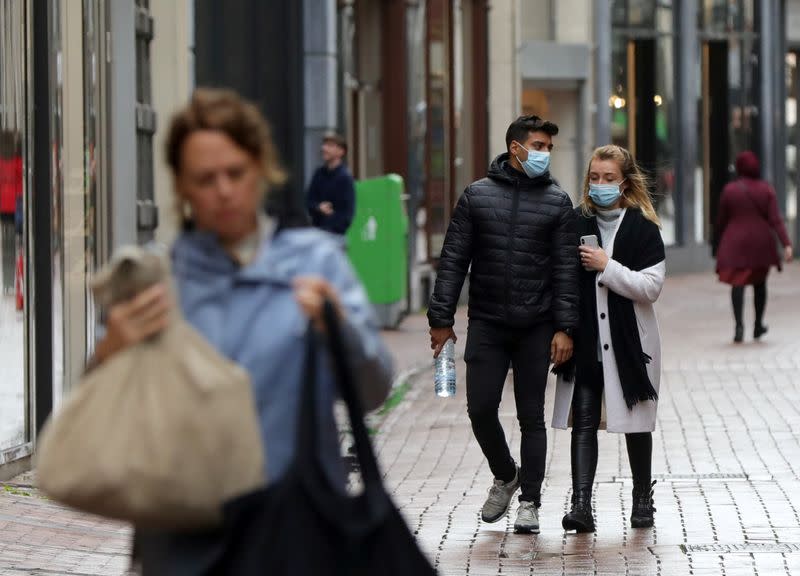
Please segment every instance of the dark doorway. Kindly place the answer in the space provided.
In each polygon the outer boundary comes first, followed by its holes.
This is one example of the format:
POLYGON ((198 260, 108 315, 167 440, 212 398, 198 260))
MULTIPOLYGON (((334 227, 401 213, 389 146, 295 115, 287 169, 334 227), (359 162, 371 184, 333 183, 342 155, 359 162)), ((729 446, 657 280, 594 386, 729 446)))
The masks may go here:
POLYGON ((706 200, 709 229, 714 231, 721 192, 730 179, 729 138, 729 89, 728 85, 729 69, 729 52, 728 41, 710 41, 705 44, 703 52, 703 82, 704 110, 703 116, 705 144, 704 170, 707 196, 706 200))
POLYGON ((635 135, 635 155, 640 166, 653 178, 657 170, 656 103, 656 42, 654 38, 632 40, 634 61, 635 109, 634 131, 635 135))

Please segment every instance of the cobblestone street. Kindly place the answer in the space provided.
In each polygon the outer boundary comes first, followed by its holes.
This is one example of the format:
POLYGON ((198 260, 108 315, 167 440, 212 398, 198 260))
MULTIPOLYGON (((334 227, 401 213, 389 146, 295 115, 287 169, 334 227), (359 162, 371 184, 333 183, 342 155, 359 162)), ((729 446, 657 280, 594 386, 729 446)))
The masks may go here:
MULTIPOLYGON (((429 385, 430 373, 423 375, 407 401, 384 424, 377 440, 390 485, 422 544, 444 575, 549 574, 696 574, 752 575, 800 574, 800 448, 797 437, 800 427, 800 383, 796 377, 800 361, 800 334, 796 304, 800 295, 800 270, 795 266, 782 275, 773 274, 768 312, 770 332, 763 342, 734 346, 728 291, 709 275, 669 279, 658 308, 664 336, 664 376, 654 454, 656 528, 633 531, 629 526, 631 481, 623 437, 600 431, 600 456, 594 502, 598 527, 596 535, 566 535, 559 524, 571 497, 569 432, 550 430, 547 479, 543 495, 541 536, 513 535, 514 508, 507 519, 491 526, 480 523, 478 512, 492 479, 466 418, 462 363, 457 400, 435 399, 429 385)), ((518 454, 519 431, 515 421, 510 385, 500 413, 518 454)), ((464 336, 464 324, 456 332, 464 336)))
MULTIPOLYGON (((656 528, 632 531, 628 522, 631 484, 623 437, 601 432, 595 503, 598 532, 592 535, 565 535, 559 524, 570 500, 569 432, 550 430, 547 478, 541 508, 542 531, 537 537, 512 534, 513 515, 493 525, 480 524, 478 512, 492 478, 471 432, 464 401, 464 363, 459 363, 459 396, 453 400, 434 397, 430 369, 407 377, 412 385, 404 401, 383 420, 375 440, 391 490, 423 546, 443 575, 564 574, 756 575, 800 574, 800 383, 796 375, 800 364, 800 312, 800 266, 792 265, 785 273, 771 276, 767 321, 771 330, 762 342, 734 346, 728 291, 710 275, 670 278, 658 307, 664 338, 664 375, 654 453, 656 528)), ((0 492, 0 574, 125 574, 130 533, 125 527, 69 512, 37 496, 24 477, 0 492)), ((426 324, 423 317, 414 317, 386 336, 402 371, 428 363, 426 324)), ((518 436, 510 385, 500 414, 517 452, 518 436)), ((461 348, 466 338, 463 315, 456 326, 461 348)))

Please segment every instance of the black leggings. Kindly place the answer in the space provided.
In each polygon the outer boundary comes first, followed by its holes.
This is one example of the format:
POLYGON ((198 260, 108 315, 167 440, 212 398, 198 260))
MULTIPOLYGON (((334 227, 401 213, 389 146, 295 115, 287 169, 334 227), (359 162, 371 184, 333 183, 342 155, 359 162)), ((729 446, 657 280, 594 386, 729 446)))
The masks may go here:
MULTIPOLYGON (((766 281, 759 284, 752 285, 754 289, 755 323, 756 326, 762 326, 764 313, 766 307, 767 295, 766 281)), ((738 326, 743 326, 743 314, 744 294, 745 286, 732 286, 731 296, 736 324, 738 326)))
MULTIPOLYGON (((571 450, 572 479, 574 492, 585 490, 592 491, 598 459, 598 448, 597 433, 600 424, 603 393, 603 384, 602 365, 598 362, 597 367, 588 378, 579 374, 577 378, 572 401, 573 423, 571 450)), ((625 434, 628 455, 634 484, 649 484, 651 477, 652 443, 652 434, 649 432, 625 434)))

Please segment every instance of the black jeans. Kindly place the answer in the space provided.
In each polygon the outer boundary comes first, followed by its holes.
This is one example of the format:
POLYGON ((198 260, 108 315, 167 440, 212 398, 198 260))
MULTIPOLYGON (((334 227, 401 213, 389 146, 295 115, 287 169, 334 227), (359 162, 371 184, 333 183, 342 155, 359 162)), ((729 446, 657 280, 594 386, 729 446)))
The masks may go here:
POLYGON ((468 411, 474 434, 487 460, 493 475, 503 481, 512 480, 516 473, 516 464, 510 452, 498 415, 498 411, 509 366, 514 365, 514 392, 521 433, 521 501, 533 501, 538 507, 541 503, 541 488, 545 473, 547 442, 544 415, 544 402, 550 358, 550 347, 554 332, 551 324, 545 323, 524 329, 513 329, 497 324, 471 319, 469 325, 465 355, 467 367, 467 395, 468 411))
MULTIPOLYGON (((597 432, 600 424, 603 394, 603 377, 602 364, 598 362, 588 374, 579 370, 576 379, 572 402, 573 418, 573 426, 571 444, 571 456, 573 491, 577 493, 582 490, 592 491, 598 459, 597 432)), ((647 485, 649 489, 651 475, 652 445, 652 433, 625 433, 627 450, 634 484, 647 485)))

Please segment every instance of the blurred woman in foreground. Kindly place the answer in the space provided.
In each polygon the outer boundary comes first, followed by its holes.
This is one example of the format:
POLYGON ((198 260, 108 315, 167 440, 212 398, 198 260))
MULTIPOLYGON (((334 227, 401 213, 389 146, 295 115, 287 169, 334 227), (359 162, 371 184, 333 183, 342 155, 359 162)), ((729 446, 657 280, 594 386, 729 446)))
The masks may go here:
MULTIPOLYGON (((334 238, 313 228, 283 228, 281 222, 265 215, 262 209, 265 193, 286 179, 278 163, 267 124, 255 107, 229 91, 197 89, 187 107, 174 116, 167 140, 167 160, 174 176, 176 203, 185 227, 172 248, 173 279, 182 314, 217 350, 247 370, 252 381, 266 454, 266 475, 271 482, 285 473, 294 456, 296 422, 305 362, 305 336, 310 318, 318 332, 325 332, 321 314, 326 298, 334 302, 343 320, 349 353, 359 376, 359 385, 365 410, 377 408, 388 394, 392 364, 380 336, 364 291, 334 238)), ((218 533, 184 534, 137 531, 136 546, 144 574, 194 575, 207 573, 223 550, 218 533)), ((165 327, 170 306, 166 287, 155 287, 110 311, 106 337, 97 345, 96 363, 123 349, 155 334, 165 327)), ((332 407, 337 392, 323 357, 317 378, 320 458, 332 479, 344 487, 344 476, 332 407)))

